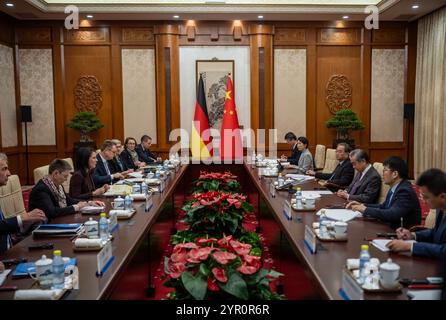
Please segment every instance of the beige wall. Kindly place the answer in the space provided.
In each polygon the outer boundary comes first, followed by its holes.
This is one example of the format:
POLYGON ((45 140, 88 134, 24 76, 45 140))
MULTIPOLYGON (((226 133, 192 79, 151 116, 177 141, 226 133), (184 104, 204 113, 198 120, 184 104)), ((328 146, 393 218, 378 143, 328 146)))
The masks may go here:
POLYGON ((306 136, 306 49, 274 49, 274 125, 277 130, 277 136, 278 142, 282 142, 286 133, 290 131, 294 132, 298 136, 306 136))
MULTIPOLYGON (((20 84, 21 105, 32 105, 32 123, 28 124, 28 141, 29 145, 56 145, 55 128, 54 103, 53 62, 52 61, 52 49, 19 49, 19 56, 20 84)), ((24 128, 23 130, 23 138, 24 136, 24 128)))
POLYGON ((403 117, 404 99, 405 71, 405 49, 372 49, 372 90, 371 113, 371 142, 403 142, 404 119, 403 117))
POLYGON ((122 56, 123 91, 124 133, 125 137, 134 137, 138 141, 143 134, 151 135, 153 143, 157 142, 156 102, 155 62, 155 49, 122 49, 122 56))
POLYGON ((17 132, 16 112, 15 89, 14 68, 13 49, 6 46, 0 45, 0 110, 2 147, 12 147, 18 145, 17 132))

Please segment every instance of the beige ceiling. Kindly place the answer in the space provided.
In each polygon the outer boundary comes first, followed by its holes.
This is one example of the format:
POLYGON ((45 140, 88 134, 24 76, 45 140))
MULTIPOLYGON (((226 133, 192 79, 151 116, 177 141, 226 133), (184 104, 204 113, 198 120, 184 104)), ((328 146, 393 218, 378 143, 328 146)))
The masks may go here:
POLYGON ((367 5, 377 4, 380 12, 379 18, 383 21, 412 21, 441 7, 446 5, 446 0, 312 0, 218 0, 176 0, 172 1, 150 0, 104 0, 100 1, 82 0, 0 0, 0 10, 19 19, 65 19, 64 8, 69 4, 76 4, 80 10, 82 19, 88 14, 93 14, 95 20, 175 20, 172 15, 180 15, 179 20, 258 20, 258 15, 262 15, 265 21, 292 21, 305 20, 330 21, 342 19, 343 15, 348 15, 350 20, 364 20, 365 16, 364 9, 367 5), (5 6, 6 1, 15 3, 14 9, 5 6), (419 9, 412 9, 413 4, 419 4, 419 9))

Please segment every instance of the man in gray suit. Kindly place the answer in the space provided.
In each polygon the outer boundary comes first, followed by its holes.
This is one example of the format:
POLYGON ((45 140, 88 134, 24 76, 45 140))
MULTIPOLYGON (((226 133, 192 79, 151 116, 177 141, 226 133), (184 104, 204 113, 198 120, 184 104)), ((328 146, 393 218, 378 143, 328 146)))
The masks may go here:
POLYGON ((355 201, 363 203, 376 203, 379 197, 381 186, 381 177, 377 171, 373 167, 369 161, 369 157, 366 151, 357 148, 350 153, 350 159, 354 169, 358 172, 349 187, 345 190, 339 190, 337 193, 338 196, 349 201, 355 201))

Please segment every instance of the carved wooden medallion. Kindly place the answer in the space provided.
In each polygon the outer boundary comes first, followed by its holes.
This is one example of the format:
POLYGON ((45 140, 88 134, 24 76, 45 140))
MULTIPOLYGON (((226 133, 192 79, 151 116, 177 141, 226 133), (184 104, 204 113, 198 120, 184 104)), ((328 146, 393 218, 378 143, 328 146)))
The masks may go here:
POLYGON ((102 106, 102 89, 98 80, 95 76, 87 75, 80 77, 74 90, 75 100, 75 104, 76 108, 80 111, 86 111, 97 112, 102 106))
POLYGON ((326 87, 326 103, 331 113, 334 114, 338 111, 342 109, 346 109, 350 107, 352 103, 352 86, 350 82, 346 76, 342 75, 333 75, 330 79, 326 87))

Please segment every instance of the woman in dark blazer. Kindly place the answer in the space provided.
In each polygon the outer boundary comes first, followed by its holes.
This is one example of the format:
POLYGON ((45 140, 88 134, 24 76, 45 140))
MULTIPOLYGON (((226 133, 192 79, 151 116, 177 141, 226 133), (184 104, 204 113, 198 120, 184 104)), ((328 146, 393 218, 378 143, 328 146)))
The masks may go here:
POLYGON ((136 151, 136 147, 137 143, 135 139, 131 137, 129 137, 125 139, 124 149, 119 156, 124 165, 128 169, 133 169, 135 170, 146 165, 144 162, 140 162, 136 151))
POLYGON ((77 155, 77 162, 78 168, 73 174, 70 181, 70 188, 69 195, 73 198, 82 200, 86 200, 102 195, 109 189, 109 185, 104 185, 103 187, 96 189, 92 177, 92 173, 96 166, 97 161, 96 152, 91 148, 79 148, 77 155))

